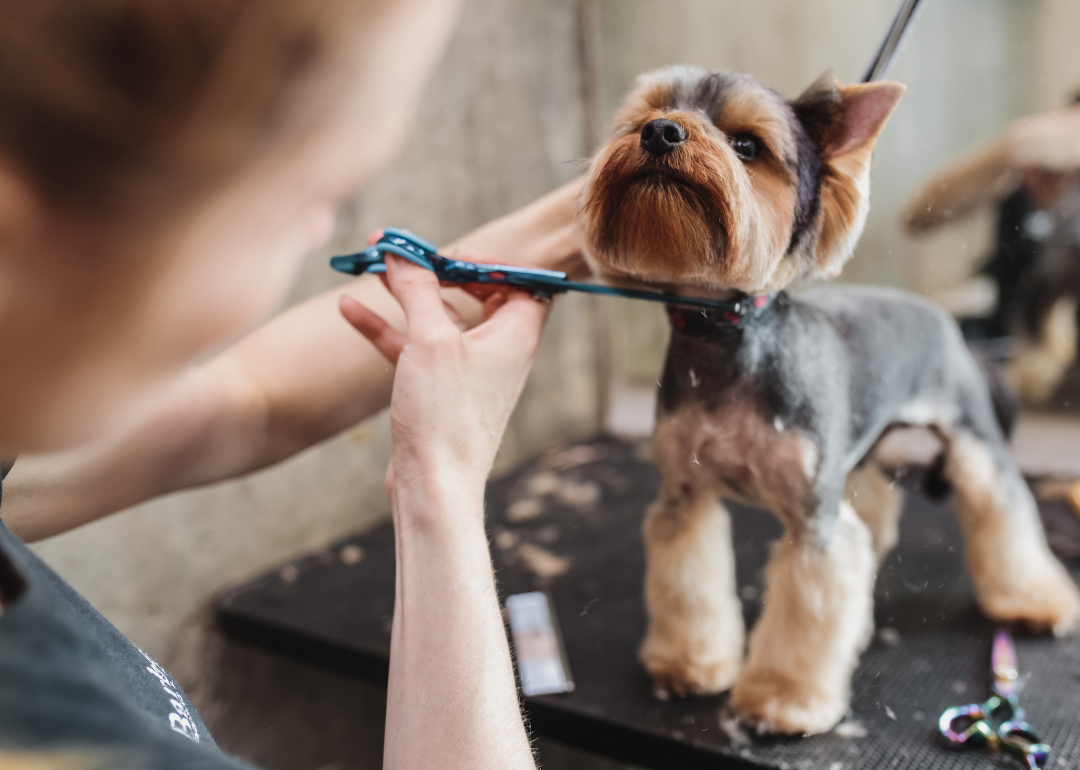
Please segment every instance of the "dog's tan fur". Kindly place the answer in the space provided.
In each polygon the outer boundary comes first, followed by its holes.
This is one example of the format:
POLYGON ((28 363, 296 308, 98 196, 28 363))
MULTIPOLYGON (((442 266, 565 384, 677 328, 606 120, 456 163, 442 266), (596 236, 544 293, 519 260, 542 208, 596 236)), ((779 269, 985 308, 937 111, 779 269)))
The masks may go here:
POLYGON ((715 693, 728 689, 734 682, 741 665, 744 642, 744 631, 741 606, 736 596, 734 554, 732 550, 730 515, 715 495, 679 490, 665 494, 649 508, 644 527, 648 566, 645 593, 646 606, 652 622, 640 652, 641 660, 656 682, 657 694, 664 698, 669 692, 679 695, 715 693))
POLYGON ((853 469, 848 475, 844 495, 871 532, 874 550, 879 562, 893 549, 899 538, 899 521, 904 499, 903 491, 874 461, 868 461, 865 465, 853 469))
POLYGON ((760 731, 791 733, 825 732, 839 722, 847 708, 850 677, 872 632, 872 589, 876 563, 869 530, 846 501, 841 507, 835 531, 824 545, 816 538, 788 531, 775 546, 767 571, 763 613, 752 633, 747 661, 731 695, 731 704, 743 719, 755 723, 760 731))

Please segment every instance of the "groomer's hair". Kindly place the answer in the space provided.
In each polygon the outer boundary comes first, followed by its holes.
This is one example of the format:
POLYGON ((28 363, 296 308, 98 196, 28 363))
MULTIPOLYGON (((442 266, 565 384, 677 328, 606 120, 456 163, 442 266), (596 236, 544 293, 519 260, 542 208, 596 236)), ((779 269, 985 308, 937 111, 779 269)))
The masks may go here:
POLYGON ((90 214, 137 209, 140 204, 161 205, 195 194, 255 160, 285 135, 311 126, 328 109, 333 97, 325 76, 374 14, 392 0, 0 0, 0 159, 22 174, 48 205, 90 214))

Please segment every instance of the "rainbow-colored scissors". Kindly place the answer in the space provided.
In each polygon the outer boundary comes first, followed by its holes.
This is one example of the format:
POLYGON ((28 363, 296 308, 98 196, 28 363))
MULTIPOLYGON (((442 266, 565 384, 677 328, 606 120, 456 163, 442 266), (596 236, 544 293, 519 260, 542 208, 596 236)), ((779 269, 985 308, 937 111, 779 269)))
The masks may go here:
POLYGON ((1040 740, 1031 725, 1024 721, 1024 711, 1018 704, 1018 667, 1014 641, 1007 631, 997 630, 994 637, 991 660, 991 697, 984 702, 948 708, 939 719, 939 732, 950 745, 957 748, 986 748, 993 751, 1003 750, 1022 758, 1028 768, 1035 770, 1045 767, 1049 759, 1051 747, 1040 740))

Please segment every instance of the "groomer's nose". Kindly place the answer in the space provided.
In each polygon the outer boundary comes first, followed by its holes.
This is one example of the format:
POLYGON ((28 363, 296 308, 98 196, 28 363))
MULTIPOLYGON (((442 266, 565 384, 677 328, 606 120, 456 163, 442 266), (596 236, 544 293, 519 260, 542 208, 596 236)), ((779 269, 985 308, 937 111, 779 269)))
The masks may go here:
POLYGON ((676 122, 666 119, 654 119, 643 126, 640 136, 640 142, 643 149, 654 155, 659 156, 669 152, 686 140, 687 134, 683 127, 676 122))

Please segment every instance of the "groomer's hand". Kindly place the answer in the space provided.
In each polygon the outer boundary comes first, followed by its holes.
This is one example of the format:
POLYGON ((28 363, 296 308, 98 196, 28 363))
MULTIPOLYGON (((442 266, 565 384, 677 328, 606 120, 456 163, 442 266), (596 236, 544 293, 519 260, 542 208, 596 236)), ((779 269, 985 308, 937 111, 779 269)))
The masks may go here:
POLYGON ((512 411, 523 388, 537 350, 548 307, 519 291, 500 291, 489 296, 484 303, 482 324, 463 332, 445 309, 434 274, 399 258, 387 256, 387 285, 406 313, 407 331, 403 334, 357 300, 343 294, 340 303, 341 313, 397 367, 391 401, 393 452, 386 485, 393 499, 395 489, 453 479, 461 488, 482 489, 512 411))
POLYGON ((1020 118, 1011 124, 1005 134, 1005 143, 1010 165, 1016 169, 1036 168, 1052 171, 1070 171, 1080 168, 1080 106, 1070 106, 1020 118))

